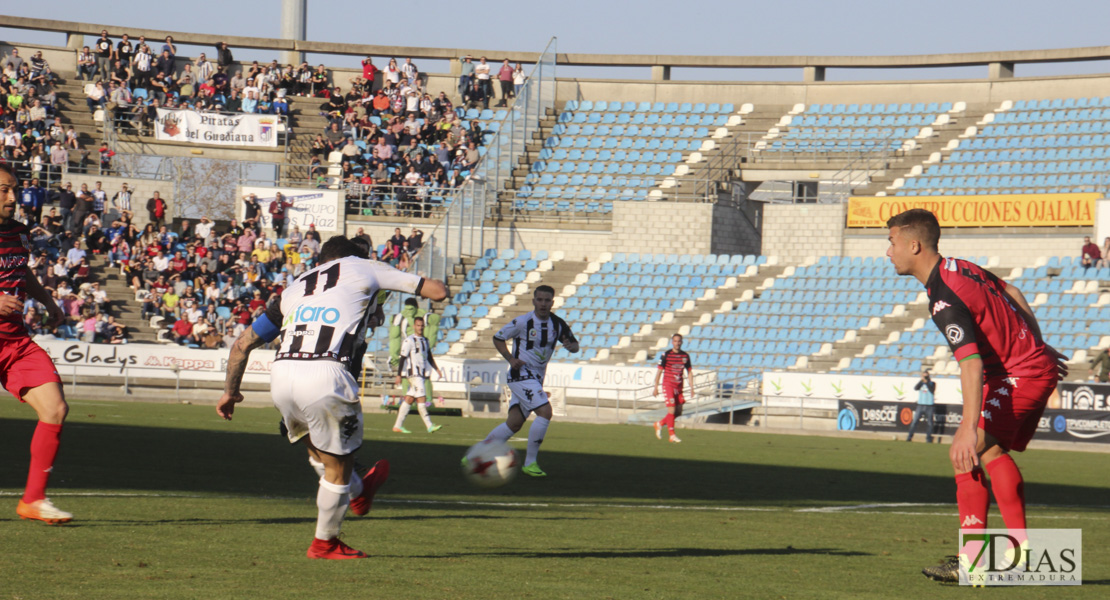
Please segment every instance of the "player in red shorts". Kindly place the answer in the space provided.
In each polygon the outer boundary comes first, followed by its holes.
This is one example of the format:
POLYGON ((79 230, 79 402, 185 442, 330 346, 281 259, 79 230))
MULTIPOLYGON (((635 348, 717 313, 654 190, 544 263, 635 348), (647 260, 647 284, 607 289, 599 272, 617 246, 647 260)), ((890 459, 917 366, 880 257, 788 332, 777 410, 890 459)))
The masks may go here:
POLYGON ((14 219, 17 205, 16 192, 18 181, 12 170, 6 165, 0 164, 0 385, 36 410, 39 420, 32 438, 30 468, 24 495, 16 507, 19 517, 54 523, 69 522, 73 515, 58 509, 46 498, 45 491, 58 449, 61 429, 68 410, 58 373, 48 354, 31 340, 23 321, 23 303, 28 295, 43 304, 49 312, 51 327, 58 325, 65 317, 50 295, 27 266, 31 246, 29 228, 14 219))
MULTIPOLYGON (((989 475, 990 484, 1007 529, 1023 531, 1026 527, 1023 479, 1009 452, 1022 452, 1032 437, 1056 384, 1067 372, 1066 357, 1044 343, 1037 321, 1021 291, 976 265, 960 259, 944 258, 938 253, 940 226, 934 214, 924 209, 910 209, 887 221, 890 245, 887 252, 898 274, 915 276, 926 288, 933 320, 947 340, 960 367, 964 419, 954 434, 949 456, 956 475, 958 505, 961 530, 986 530, 989 496, 983 467, 989 475)), ((944 564, 922 570, 931 580, 958 582, 959 559, 955 556, 944 564)))
POLYGON ((684 372, 690 382, 690 390, 693 397, 693 382, 691 362, 688 354, 681 350, 683 339, 683 335, 676 334, 671 337, 672 349, 662 353, 655 380, 653 395, 658 398, 660 379, 663 380, 664 397, 668 413, 664 418, 654 424, 656 437, 661 439, 662 427, 666 424, 669 434, 669 442, 676 443, 682 442, 675 434, 674 424, 676 418, 682 415, 682 407, 685 402, 683 394, 683 386, 684 372))

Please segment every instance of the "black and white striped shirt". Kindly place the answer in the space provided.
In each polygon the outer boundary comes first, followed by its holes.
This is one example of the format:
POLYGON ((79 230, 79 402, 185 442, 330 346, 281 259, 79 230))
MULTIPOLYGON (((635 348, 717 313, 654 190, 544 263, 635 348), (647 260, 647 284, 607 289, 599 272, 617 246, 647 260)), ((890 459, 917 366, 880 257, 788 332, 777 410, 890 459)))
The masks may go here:
POLYGON ((431 368, 436 367, 429 342, 425 337, 412 334, 403 340, 400 350, 398 370, 399 375, 406 378, 425 378, 429 376, 431 368))
POLYGON ((520 369, 510 369, 508 382, 532 379, 543 381, 548 363, 555 350, 557 344, 561 341, 567 343, 576 341, 567 323, 553 314, 546 320, 538 319, 533 311, 514 319, 495 334, 494 339, 502 341, 513 340, 512 356, 525 362, 525 366, 520 369))

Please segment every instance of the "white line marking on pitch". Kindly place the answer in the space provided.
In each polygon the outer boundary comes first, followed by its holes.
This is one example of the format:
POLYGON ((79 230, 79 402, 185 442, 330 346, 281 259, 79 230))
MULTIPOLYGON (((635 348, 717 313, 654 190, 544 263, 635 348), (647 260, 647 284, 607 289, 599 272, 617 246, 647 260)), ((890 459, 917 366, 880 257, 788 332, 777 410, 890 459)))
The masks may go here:
MULTIPOLYGON (((443 500, 427 500, 383 497, 375 500, 379 502, 393 504, 500 507, 511 508, 519 507, 538 508, 590 508, 670 510, 732 512, 799 512, 829 514, 885 514, 894 515, 951 517, 957 514, 953 512, 923 512, 866 510, 876 508, 899 508, 941 506, 951 506, 947 503, 891 503, 829 506, 800 509, 792 508, 690 505, 603 503, 535 502, 489 501, 443 500)), ((50 495, 58 497, 150 498, 230 499, 303 500, 302 496, 286 497, 276 496, 212 495, 161 493, 91 492, 57 492, 50 495)), ((1037 515, 1033 518, 1043 519, 1078 520, 1107 520, 1109 518, 1085 515, 1037 515)), ((0 497, 22 496, 22 492, 12 492, 0 491, 0 497)), ((1028 508, 1050 509, 1075 507, 1052 507, 1044 505, 1032 505, 1028 508)), ((1078 507, 1083 508, 1107 508, 1103 507, 1078 507)))

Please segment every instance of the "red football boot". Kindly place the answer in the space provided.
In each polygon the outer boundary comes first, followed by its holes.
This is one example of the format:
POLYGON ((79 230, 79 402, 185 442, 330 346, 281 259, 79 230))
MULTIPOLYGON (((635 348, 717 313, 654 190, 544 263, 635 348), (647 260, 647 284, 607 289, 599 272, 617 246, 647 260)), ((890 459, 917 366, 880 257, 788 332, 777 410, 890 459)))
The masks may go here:
POLYGON ((333 538, 329 540, 322 540, 315 537, 306 554, 308 558, 336 560, 368 558, 370 556, 361 551, 353 549, 337 538, 333 538))
POLYGON ((358 516, 366 515, 370 511, 375 494, 378 489, 388 478, 390 465, 388 460, 382 459, 377 462, 367 473, 363 478, 363 490, 361 495, 350 500, 349 507, 352 513, 358 516))

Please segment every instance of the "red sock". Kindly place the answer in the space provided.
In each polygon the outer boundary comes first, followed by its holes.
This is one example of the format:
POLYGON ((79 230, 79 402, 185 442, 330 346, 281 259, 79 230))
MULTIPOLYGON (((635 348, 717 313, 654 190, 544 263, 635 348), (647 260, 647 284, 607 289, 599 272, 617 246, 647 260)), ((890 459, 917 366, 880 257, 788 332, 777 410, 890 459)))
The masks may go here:
POLYGON ((45 492, 58 450, 62 425, 46 423, 39 421, 31 441, 31 458, 28 478, 23 499, 24 503, 31 503, 45 498, 45 492))
POLYGON ((970 472, 956 475, 957 491, 957 500, 959 512, 961 529, 981 530, 987 528, 987 520, 989 504, 989 493, 985 484, 985 474, 981 468, 977 467, 970 472))
POLYGON ((1006 454, 985 465, 990 476, 991 488, 1007 528, 1012 529, 1026 529, 1025 504, 1023 478, 1017 466, 1009 455, 1006 454))
POLYGON ((673 414, 668 414, 665 418, 665 422, 667 426, 670 435, 675 435, 675 418, 673 414))

